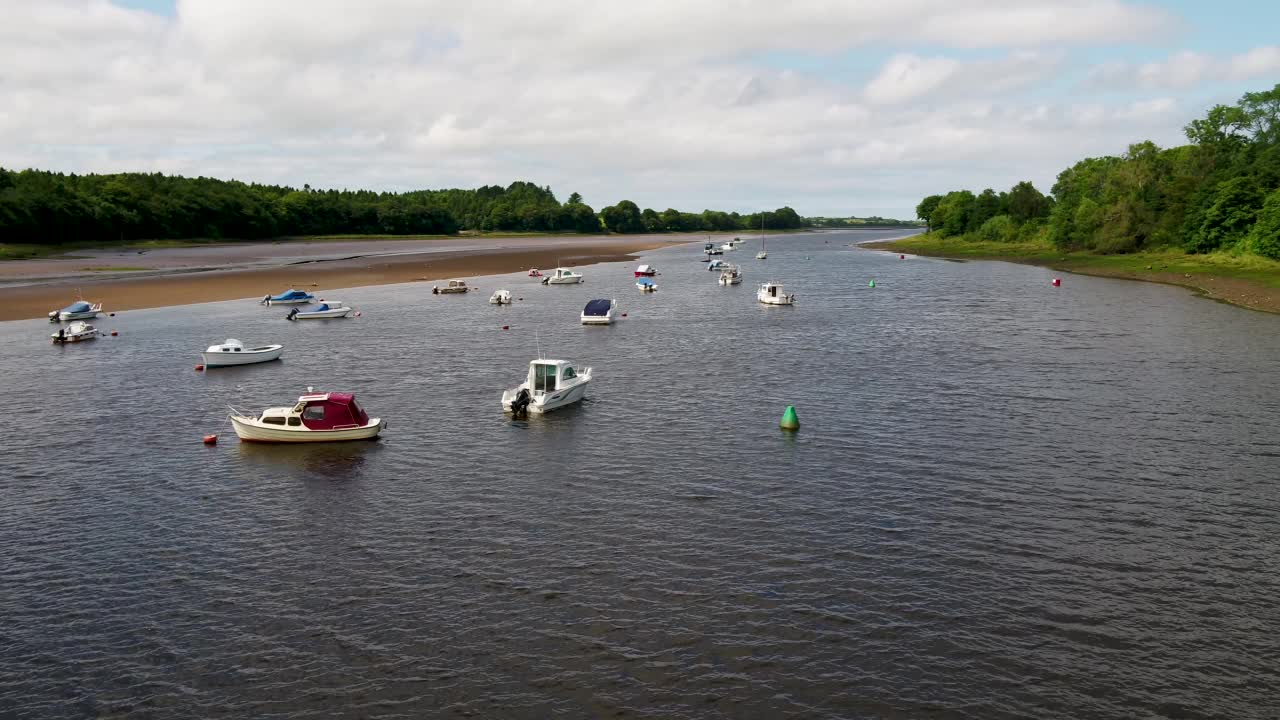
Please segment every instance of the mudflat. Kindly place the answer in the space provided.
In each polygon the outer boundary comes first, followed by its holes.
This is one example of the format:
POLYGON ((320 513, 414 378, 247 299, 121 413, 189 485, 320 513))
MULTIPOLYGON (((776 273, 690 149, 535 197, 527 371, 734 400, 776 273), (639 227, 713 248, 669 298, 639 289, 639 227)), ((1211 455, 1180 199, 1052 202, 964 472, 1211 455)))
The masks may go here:
POLYGON ((643 251, 702 239, 701 235, 638 235, 634 236, 564 236, 343 240, 295 240, 255 243, 235 243, 141 250, 129 247, 74 251, 69 255, 0 263, 0 321, 41 317, 80 298, 103 303, 106 311, 113 311, 258 297, 292 288, 321 292, 343 288, 506 273, 524 270, 626 260, 643 251))

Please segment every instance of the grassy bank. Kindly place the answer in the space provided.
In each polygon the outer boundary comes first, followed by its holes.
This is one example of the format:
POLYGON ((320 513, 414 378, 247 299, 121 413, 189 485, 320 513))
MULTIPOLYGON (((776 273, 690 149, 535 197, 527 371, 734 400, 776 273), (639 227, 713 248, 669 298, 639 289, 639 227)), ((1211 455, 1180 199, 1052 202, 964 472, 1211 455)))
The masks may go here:
POLYGON ((965 237, 941 237, 933 232, 899 240, 868 244, 864 247, 926 256, 965 260, 998 260, 1031 264, 1074 273, 1158 282, 1189 287, 1211 298, 1258 310, 1280 313, 1280 262, 1254 255, 1225 252, 1190 254, 1173 248, 1125 254, 1105 255, 1086 252, 1062 252, 1044 240, 1009 243, 976 240, 965 237))

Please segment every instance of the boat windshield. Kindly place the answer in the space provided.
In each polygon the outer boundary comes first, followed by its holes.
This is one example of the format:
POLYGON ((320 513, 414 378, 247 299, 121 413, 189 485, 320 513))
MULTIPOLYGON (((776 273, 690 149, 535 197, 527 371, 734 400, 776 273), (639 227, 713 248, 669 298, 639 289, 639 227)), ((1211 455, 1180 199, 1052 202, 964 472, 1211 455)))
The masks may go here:
POLYGON ((553 392, 556 388, 556 369, 554 365, 548 365, 538 364, 534 366, 534 392, 553 392))

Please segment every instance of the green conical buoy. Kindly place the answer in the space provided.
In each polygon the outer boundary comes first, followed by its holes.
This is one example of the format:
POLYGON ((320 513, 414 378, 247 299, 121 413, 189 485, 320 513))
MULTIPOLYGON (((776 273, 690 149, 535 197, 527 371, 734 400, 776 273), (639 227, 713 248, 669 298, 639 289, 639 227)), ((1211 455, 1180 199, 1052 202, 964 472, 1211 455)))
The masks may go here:
POLYGON ((871 280, 868 285, 869 287, 874 288, 876 285, 874 280, 871 280))
POLYGON ((780 423, 780 427, 785 430, 794 431, 800 429, 800 424, 794 406, 787 406, 781 419, 780 423))

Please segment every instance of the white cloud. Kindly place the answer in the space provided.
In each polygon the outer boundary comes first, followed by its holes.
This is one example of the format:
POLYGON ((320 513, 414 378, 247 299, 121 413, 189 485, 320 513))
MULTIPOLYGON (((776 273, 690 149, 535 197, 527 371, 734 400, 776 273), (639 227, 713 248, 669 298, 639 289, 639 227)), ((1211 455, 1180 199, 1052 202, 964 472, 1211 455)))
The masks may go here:
POLYGON ((1214 82, 1239 82, 1280 74, 1280 46, 1263 46, 1238 54, 1224 57, 1190 51, 1181 51, 1161 61, 1138 64, 1115 62, 1102 64, 1091 71, 1085 83, 1087 89, 1153 90, 1164 89, 1187 89, 1214 82))
MULTIPOLYGON (((1137 41, 1163 33, 1176 23, 1167 15, 1140 5, 1102 0, 946 1, 737 0, 730 5, 664 0, 619 5, 582 0, 460 3, 441 0, 180 0, 172 19, 118 8, 103 0, 0 0, 0 41, 7 59, 0 71, 0 158, 3 163, 79 171, 155 170, 314 186, 392 188, 468 186, 525 179, 551 185, 563 196, 578 190, 598 207, 628 196, 644 205, 741 209, 789 202, 803 212, 853 212, 864 197, 894 197, 907 209, 926 191, 997 182, 974 177, 975 170, 1043 183, 1083 153, 1121 152, 1127 143, 1165 130, 1164 115, 1105 105, 1092 114, 1035 101, 1023 93, 1055 77, 1073 44, 1137 41), (767 50, 815 57, 884 47, 898 37, 935 51, 891 54, 873 79, 791 71, 761 58, 767 50), (955 48, 991 48, 988 59, 957 59, 955 48)), ((1242 54, 1238 73, 1274 65, 1274 53, 1242 54)))

